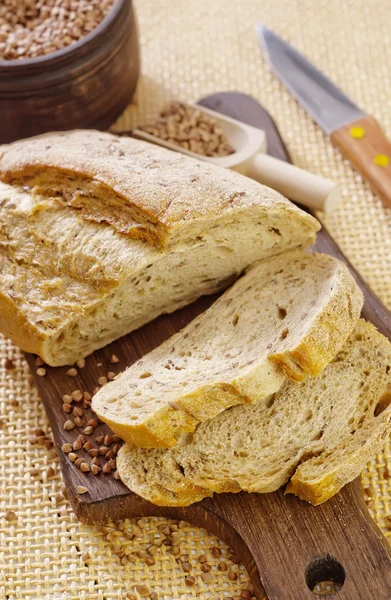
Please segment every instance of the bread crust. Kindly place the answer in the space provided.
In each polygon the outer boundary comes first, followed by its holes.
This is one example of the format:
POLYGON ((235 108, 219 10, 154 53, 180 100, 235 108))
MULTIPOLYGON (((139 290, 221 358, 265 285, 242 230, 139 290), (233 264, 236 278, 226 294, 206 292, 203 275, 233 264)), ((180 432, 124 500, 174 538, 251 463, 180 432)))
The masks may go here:
POLYGON ((223 213, 245 206, 262 205, 268 208, 278 205, 278 210, 290 212, 308 226, 309 236, 319 230, 319 225, 313 217, 297 208, 275 191, 265 187, 242 175, 139 140, 91 130, 78 130, 69 132, 50 133, 0 147, 0 179, 6 183, 28 185, 43 195, 53 195, 61 191, 69 205, 78 210, 83 218, 98 222, 107 221, 121 233, 161 246, 168 245, 176 232, 192 222, 217 217, 223 213))
MULTIPOLYGON (((203 498, 212 496, 213 492, 193 484, 187 480, 183 480, 183 485, 177 485, 173 491, 164 486, 164 481, 151 487, 147 483, 146 479, 140 479, 136 482, 132 482, 131 486, 136 486, 140 495, 143 495, 142 491, 145 486, 145 494, 151 502, 159 506, 188 506, 203 499, 203 498)), ((128 461, 132 461, 132 449, 126 444, 121 447, 117 457, 117 467, 126 476, 128 461)))
POLYGON ((273 354, 269 359, 282 368, 287 377, 295 381, 302 381, 308 376, 315 377, 332 361, 336 353, 350 334, 360 315, 363 302, 362 295, 352 275, 343 264, 339 262, 339 270, 335 277, 335 288, 333 294, 325 308, 318 316, 307 334, 293 351, 289 351, 273 354))
POLYGON ((7 297, 4 293, 0 291, 0 331, 7 337, 12 339, 14 343, 28 352, 39 354, 44 360, 46 335, 33 325, 15 305, 11 298, 7 297))
POLYGON ((233 405, 245 403, 250 403, 250 398, 245 396, 233 385, 219 383, 215 385, 208 385, 194 393, 185 395, 175 403, 175 407, 167 405, 164 406, 148 420, 130 427, 127 423, 122 424, 104 417, 105 422, 128 444, 144 448, 170 448, 176 445, 180 434, 193 431, 202 418, 198 415, 204 415, 203 419, 213 417, 218 412, 233 405))
POLYGON ((306 501, 316 506, 328 500, 338 492, 343 486, 352 481, 359 476, 364 466, 379 450, 390 427, 391 415, 391 406, 385 413, 378 425, 378 430, 370 437, 365 440, 366 443, 358 449, 354 455, 350 457, 349 463, 342 463, 319 479, 311 481, 307 481, 301 477, 301 466, 298 467, 285 488, 285 494, 293 494, 306 501))

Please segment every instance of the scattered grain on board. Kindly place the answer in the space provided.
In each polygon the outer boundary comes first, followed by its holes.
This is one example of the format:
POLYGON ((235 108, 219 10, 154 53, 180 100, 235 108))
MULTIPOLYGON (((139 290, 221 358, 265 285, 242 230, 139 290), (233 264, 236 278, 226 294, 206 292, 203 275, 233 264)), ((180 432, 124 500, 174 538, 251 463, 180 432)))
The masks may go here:
POLYGON ((77 438, 72 445, 72 449, 75 451, 76 451, 80 450, 83 446, 83 441, 79 438, 77 438))
POLYGON ((113 436, 109 434, 108 434, 104 436, 104 438, 103 442, 105 446, 110 446, 113 442, 113 436))
POLYGON ((91 464, 91 471, 93 475, 98 475, 101 471, 101 467, 95 464, 91 464))
POLYGON ((108 463, 107 463, 103 466, 102 471, 105 475, 106 473, 106 475, 111 473, 112 469, 111 465, 108 463))

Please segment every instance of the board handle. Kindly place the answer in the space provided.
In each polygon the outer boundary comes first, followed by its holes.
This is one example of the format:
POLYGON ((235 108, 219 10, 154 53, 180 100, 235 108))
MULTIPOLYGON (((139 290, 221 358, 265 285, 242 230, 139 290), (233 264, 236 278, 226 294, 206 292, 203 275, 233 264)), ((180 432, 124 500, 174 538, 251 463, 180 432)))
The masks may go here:
MULTIPOLYGON (((320 597, 312 591, 323 581, 323 590, 327 591, 327 582, 334 582, 337 593, 326 596, 337 600, 391 600, 391 570, 389 550, 387 542, 368 513, 362 493, 359 477, 325 504, 315 507, 290 495, 284 495, 282 490, 272 494, 226 494, 202 503, 202 511, 210 505, 213 527, 208 522, 207 514, 202 514, 206 521, 204 526, 213 530, 241 556, 252 581, 256 598, 262 600, 266 597, 270 600, 315 600, 320 597), (248 551, 243 551, 244 544, 248 551), (250 553, 251 560, 246 559, 250 553)), ((201 523, 196 514, 198 504, 187 515, 201 523)))
POLYGON ((374 118, 370 116, 365 116, 357 120, 334 131, 331 135, 331 141, 350 161, 378 194, 385 206, 391 208, 391 143, 387 138, 380 126, 374 118))
POLYGON ((124 497, 126 517, 161 516, 185 521, 204 528, 224 541, 235 553, 247 569, 257 600, 315 600, 320 597, 312 591, 323 581, 323 590, 327 592, 327 582, 333 582, 337 592, 331 595, 321 594, 333 600, 391 600, 391 567, 388 543, 369 515, 362 493, 359 477, 324 504, 315 507, 291 495, 284 495, 283 491, 266 494, 220 494, 185 508, 171 507, 157 507, 135 496, 124 497))

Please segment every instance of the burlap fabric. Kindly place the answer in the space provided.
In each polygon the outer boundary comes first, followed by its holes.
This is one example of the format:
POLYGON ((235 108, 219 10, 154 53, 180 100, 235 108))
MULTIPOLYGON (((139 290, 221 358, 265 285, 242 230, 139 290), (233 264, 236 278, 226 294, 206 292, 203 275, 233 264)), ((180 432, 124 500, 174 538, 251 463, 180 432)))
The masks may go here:
MULTIPOLYGON (((327 219, 327 224, 344 251, 387 305, 391 308, 391 211, 384 208, 368 187, 332 147, 329 142, 272 75, 259 53, 253 26, 256 21, 262 21, 293 42, 366 110, 376 116, 391 138, 391 37, 390 33, 391 3, 386 0, 221 0, 138 0, 136 4, 141 36, 143 73, 134 103, 114 126, 122 130, 152 118, 166 101, 175 98, 191 101, 218 90, 239 90, 251 94, 267 108, 275 119, 296 163, 315 172, 340 181, 343 187, 344 203, 338 211, 327 219)), ((137 534, 131 541, 121 531, 109 532, 83 526, 77 522, 67 502, 59 496, 61 478, 54 450, 29 445, 27 439, 34 429, 41 428, 48 432, 48 424, 37 393, 29 386, 27 367, 18 350, 10 342, 0 339, 0 600, 47 600, 62 599, 105 600, 126 598, 129 592, 141 597, 135 586, 142 584, 166 600, 195 597, 220 599, 239 595, 249 584, 246 572, 228 559, 226 546, 205 532, 189 526, 179 530, 181 555, 188 554, 195 583, 188 587, 184 581, 188 575, 164 545, 154 557, 155 564, 148 566, 143 552, 132 562, 122 566, 115 552, 115 542, 133 553, 144 549, 160 536, 157 527, 164 521, 151 519, 121 524, 125 532, 137 534), (204 583, 201 578, 201 564, 196 559, 201 553, 206 555, 213 577, 204 583), (223 560, 238 577, 235 581, 217 567, 223 560), (7 371, 5 364, 10 358, 16 367, 7 371), (222 557, 214 557, 212 547, 222 550, 222 557)), ((367 467, 363 479, 374 517, 387 536, 387 517, 391 510, 391 447, 389 442, 367 467)))

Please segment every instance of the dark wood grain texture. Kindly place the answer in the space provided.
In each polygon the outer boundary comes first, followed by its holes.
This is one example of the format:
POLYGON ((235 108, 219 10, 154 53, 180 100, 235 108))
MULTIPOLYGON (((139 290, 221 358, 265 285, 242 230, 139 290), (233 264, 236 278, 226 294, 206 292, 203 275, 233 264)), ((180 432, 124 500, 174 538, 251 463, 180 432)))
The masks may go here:
MULTIPOLYGON (((387 542, 371 518, 366 508, 359 479, 347 486, 331 500, 318 507, 314 507, 291 496, 284 496, 283 490, 272 494, 223 494, 186 508, 168 508, 156 507, 132 493, 120 482, 107 475, 83 474, 74 467, 61 449, 63 442, 75 440, 80 430, 64 432, 63 425, 68 416, 62 410, 61 396, 77 389, 92 391, 99 377, 110 371, 119 372, 178 330, 212 303, 214 297, 204 298, 172 315, 162 317, 90 356, 76 378, 66 375, 67 368, 48 368, 45 378, 36 375, 35 356, 26 355, 51 423, 70 500, 79 519, 89 524, 102 523, 127 517, 158 515, 186 520, 205 528, 218 536, 231 546, 247 568, 258 600, 265 598, 265 589, 269 600, 310 600, 316 598, 307 585, 305 575, 309 565, 314 564, 323 579, 341 579, 341 569, 345 576, 345 582, 340 592, 333 596, 339 600, 391 600, 391 562, 387 542), (76 489, 79 484, 88 489, 88 493, 79 496, 76 489), (112 354, 118 355, 120 362, 114 365, 109 362, 112 354)), ((270 117, 255 100, 242 94, 226 93, 214 95, 203 100, 202 104, 267 131, 270 153, 286 160, 288 155, 270 117)), ((389 317, 380 306, 375 305, 373 314, 381 331, 389 334, 389 320, 383 327, 383 318, 389 317)), ((322 232, 319 242, 320 248, 335 254, 339 252, 328 235, 322 232)), ((91 438, 110 430, 102 423, 91 438)), ((79 455, 89 457, 82 450, 79 455)))
POLYGON ((370 116, 366 116, 357 120, 334 131, 331 135, 331 141, 354 166, 369 183, 380 198, 386 207, 391 208, 391 142, 388 140, 380 126, 374 118, 370 116))
POLYGON ((1 118, 0 143, 5 143, 45 132, 81 128, 105 129, 110 126, 129 103, 136 87, 140 65, 137 29, 132 0, 115 0, 114 7, 104 21, 90 34, 73 45, 49 55, 26 60, 0 61, 0 112, 1 118))

